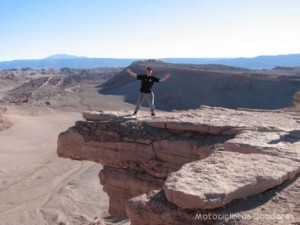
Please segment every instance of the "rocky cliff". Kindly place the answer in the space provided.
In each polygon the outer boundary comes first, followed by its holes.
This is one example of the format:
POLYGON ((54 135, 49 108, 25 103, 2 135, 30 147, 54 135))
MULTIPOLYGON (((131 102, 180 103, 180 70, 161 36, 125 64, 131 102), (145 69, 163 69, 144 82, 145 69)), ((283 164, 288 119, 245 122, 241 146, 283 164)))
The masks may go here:
POLYGON ((234 110, 204 106, 196 110, 169 112, 162 112, 156 117, 150 117, 141 113, 137 118, 122 112, 86 112, 82 114, 86 121, 78 121, 74 126, 59 135, 57 151, 59 156, 78 160, 89 160, 101 163, 104 167, 99 174, 100 182, 110 199, 109 213, 113 215, 127 215, 133 225, 184 224, 272 224, 276 223, 287 224, 300 222, 299 204, 300 170, 300 112, 247 110, 234 110))

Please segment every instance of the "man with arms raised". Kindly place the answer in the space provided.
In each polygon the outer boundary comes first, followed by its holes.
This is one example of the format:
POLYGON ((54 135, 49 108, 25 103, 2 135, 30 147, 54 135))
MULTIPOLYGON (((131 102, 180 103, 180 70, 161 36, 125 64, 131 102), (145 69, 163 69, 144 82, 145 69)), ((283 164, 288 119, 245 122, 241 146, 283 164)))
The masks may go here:
POLYGON ((169 73, 164 74, 163 78, 158 78, 154 76, 152 76, 152 69, 151 67, 147 67, 146 72, 146 74, 137 75, 137 74, 133 72, 128 68, 127 71, 131 76, 136 78, 137 80, 141 80, 141 84, 140 91, 135 110, 134 111, 133 115, 136 115, 141 106, 145 99, 146 99, 149 105, 151 112, 151 116, 155 116, 154 95, 152 91, 152 87, 155 82, 161 82, 166 80, 170 77, 169 73))

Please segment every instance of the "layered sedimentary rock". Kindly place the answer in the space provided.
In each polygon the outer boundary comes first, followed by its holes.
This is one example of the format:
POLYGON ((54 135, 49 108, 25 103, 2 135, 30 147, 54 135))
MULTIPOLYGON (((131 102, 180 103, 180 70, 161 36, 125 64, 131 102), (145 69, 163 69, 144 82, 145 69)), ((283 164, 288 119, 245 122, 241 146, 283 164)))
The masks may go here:
POLYGON ((170 174, 164 185, 164 191, 167 199, 182 209, 212 209, 224 206, 232 201, 236 199, 240 199, 260 193, 278 185, 300 173, 300 163, 292 160, 272 156, 253 154, 244 154, 220 151, 213 154, 209 157, 203 160, 186 164, 178 171, 170 174))
MULTIPOLYGON (((182 125, 184 130, 180 131, 181 127, 173 122, 167 123, 173 128, 165 128, 164 122, 159 119, 151 121, 146 119, 145 121, 123 115, 119 115, 112 113, 83 113, 88 122, 79 121, 76 125, 65 132, 60 134, 58 144, 58 156, 67 157, 74 159, 95 161, 104 165, 104 169, 100 173, 99 177, 104 189, 110 197, 110 207, 109 212, 116 215, 125 215, 125 202, 130 198, 155 189, 162 189, 164 181, 170 173, 179 170, 184 164, 205 158, 218 149, 222 143, 232 138, 232 135, 222 135, 222 127, 217 131, 212 129, 212 133, 200 132, 186 128, 184 122, 182 125)), ((193 129, 203 129, 200 124, 193 129)))
POLYGON ((152 190, 161 189, 163 185, 164 181, 163 179, 156 178, 152 176, 142 173, 132 171, 117 169, 109 167, 104 167, 104 169, 100 171, 99 176, 101 183, 103 186, 103 190, 108 193, 109 197, 109 203, 110 207, 109 210, 110 214, 115 215, 125 215, 125 204, 127 200, 131 198, 139 195, 142 193, 147 193, 152 190))
POLYGON ((84 112, 83 117, 87 120, 77 122, 73 127, 59 135, 57 152, 59 156, 80 160, 90 160, 103 164, 104 168, 99 174, 100 181, 110 198, 110 205, 109 212, 114 215, 128 215, 132 223, 141 225, 145 224, 200 224, 194 218, 196 213, 212 213, 225 212, 223 207, 231 209, 242 199, 250 198, 268 190, 280 186, 287 180, 294 179, 300 172, 299 148, 300 138, 298 134, 300 127, 300 116, 294 112, 249 110, 231 110, 222 108, 202 107, 196 110, 165 113, 164 111, 154 118, 142 113, 137 117, 129 115, 125 112, 84 112))
POLYGON ((253 153, 257 153, 276 156, 293 160, 300 161, 300 130, 296 129, 288 132, 280 131, 282 132, 275 132, 269 131, 265 132, 253 131, 244 131, 239 134, 233 139, 229 140, 224 143, 224 151, 231 151, 243 153, 248 154, 253 153))

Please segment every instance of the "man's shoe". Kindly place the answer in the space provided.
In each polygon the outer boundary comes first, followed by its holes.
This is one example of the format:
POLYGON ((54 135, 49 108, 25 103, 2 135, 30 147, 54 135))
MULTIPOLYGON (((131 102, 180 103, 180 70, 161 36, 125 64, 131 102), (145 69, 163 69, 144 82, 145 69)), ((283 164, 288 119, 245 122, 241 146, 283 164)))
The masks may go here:
POLYGON ((155 113, 153 112, 152 111, 151 116, 155 116, 155 113))

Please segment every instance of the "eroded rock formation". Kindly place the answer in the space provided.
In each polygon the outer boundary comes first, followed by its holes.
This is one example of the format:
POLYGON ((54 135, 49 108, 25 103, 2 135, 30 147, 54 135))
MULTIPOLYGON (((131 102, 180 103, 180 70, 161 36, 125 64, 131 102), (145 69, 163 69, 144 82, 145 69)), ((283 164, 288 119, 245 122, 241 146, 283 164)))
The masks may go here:
POLYGON ((98 82, 106 80, 114 76, 122 70, 119 68, 103 68, 81 69, 68 68, 56 69, 46 69, 36 70, 28 68, 25 68, 21 70, 12 70, 0 71, 0 87, 6 87, 7 91, 3 92, 3 96, 0 100, 0 102, 17 104, 24 103, 30 103, 40 105, 39 103, 47 101, 56 96, 65 95, 79 91, 79 86, 87 82, 98 82))
MULTIPOLYGON (((283 186, 288 179, 299 183, 297 176, 300 172, 300 115, 295 112, 248 110, 231 110, 222 108, 202 107, 197 110, 174 112, 160 112, 157 117, 150 117, 142 113, 138 117, 134 117, 124 112, 84 112, 83 117, 87 120, 78 122, 71 128, 59 135, 57 152, 59 156, 80 160, 90 160, 103 164, 104 168, 99 174, 100 181, 110 198, 109 212, 113 215, 128 215, 133 225, 180 224, 200 224, 195 215, 208 213, 217 214, 243 211, 246 205, 252 205, 250 201, 263 193, 283 186)), ((298 221, 300 212, 292 208, 288 213, 294 216, 290 222, 298 221)), ((300 195, 296 192, 292 193, 293 199, 300 195)), ((216 220, 223 222, 227 218, 223 217, 216 220)), ((234 222, 243 223, 239 220, 229 218, 234 222)), ((201 220, 204 224, 213 220, 201 220)), ((252 224, 260 223, 256 219, 252 224)))
MULTIPOLYGON (((300 75, 300 67, 290 68, 276 68, 269 70, 253 70, 242 68, 221 65, 197 64, 199 65, 186 64, 166 63, 159 61, 149 61, 136 61, 129 66, 130 69, 138 74, 143 74, 146 67, 151 66, 153 69, 153 75, 159 77, 165 73, 172 73, 172 79, 155 86, 156 100, 156 108, 169 111, 174 110, 196 109, 201 105, 216 106, 235 109, 236 108, 267 109, 277 109, 293 106, 292 97, 296 91, 299 91, 300 75)), ((140 83, 135 81, 124 69, 118 74, 107 82, 103 84, 100 93, 105 94, 119 95, 124 97, 124 101, 132 104, 136 104, 136 92, 139 88, 140 83)))

